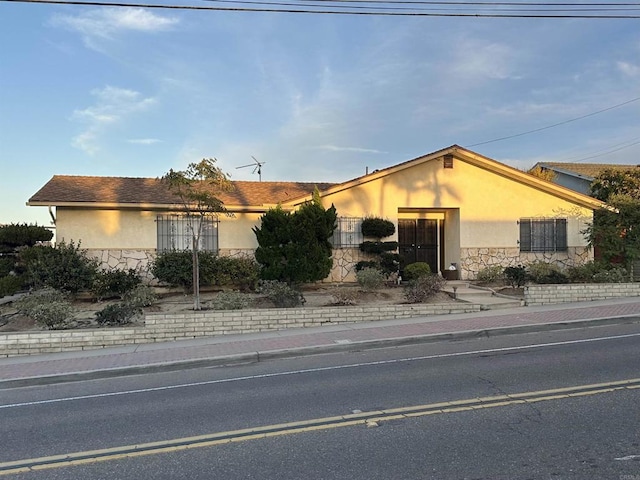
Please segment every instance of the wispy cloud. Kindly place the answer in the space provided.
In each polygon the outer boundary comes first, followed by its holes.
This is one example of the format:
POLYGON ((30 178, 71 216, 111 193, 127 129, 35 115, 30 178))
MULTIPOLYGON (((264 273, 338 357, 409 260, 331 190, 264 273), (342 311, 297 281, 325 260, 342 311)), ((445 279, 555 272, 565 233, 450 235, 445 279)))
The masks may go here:
POLYGON ((321 145, 319 146, 310 147, 310 148, 319 150, 323 150, 335 152, 347 152, 368 153, 372 153, 377 154, 388 153, 378 150, 374 149, 370 149, 358 147, 344 147, 333 145, 321 145))
POLYGON ((106 132, 109 127, 120 122, 130 115, 147 110, 157 103, 154 98, 143 98, 140 93, 132 90, 109 86, 99 89, 95 89, 90 93, 97 98, 95 104, 83 109, 78 109, 73 112, 73 119, 86 124, 86 129, 72 140, 72 145, 92 155, 99 151, 99 137, 106 132))
POLYGON ((153 138, 142 138, 140 139, 130 139, 129 138, 128 143, 141 145, 151 145, 156 144, 161 142, 161 140, 153 138))
POLYGON ((619 61, 617 65, 618 70, 624 74, 631 77, 640 77, 640 65, 638 65, 627 62, 619 61))
POLYGON ((145 32, 150 33, 169 30, 179 23, 178 18, 158 15, 141 8, 103 8, 101 9, 87 11, 75 16, 58 14, 51 18, 51 25, 58 27, 62 27, 81 34, 86 45, 90 48, 98 49, 95 39, 113 39, 116 34, 124 32, 145 32))
POLYGON ((479 79, 492 79, 496 80, 515 79, 520 78, 515 72, 514 64, 517 57, 516 51, 507 45, 495 42, 493 43, 471 39, 461 40, 455 47, 454 56, 454 63, 452 67, 453 72, 459 75, 463 75, 468 78, 472 78, 476 81, 479 79))

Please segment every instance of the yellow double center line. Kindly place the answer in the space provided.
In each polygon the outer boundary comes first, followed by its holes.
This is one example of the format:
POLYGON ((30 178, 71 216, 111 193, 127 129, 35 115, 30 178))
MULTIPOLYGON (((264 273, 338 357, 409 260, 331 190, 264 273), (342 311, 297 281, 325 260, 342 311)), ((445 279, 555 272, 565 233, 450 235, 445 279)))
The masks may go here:
POLYGON ((380 422, 438 414, 459 412, 514 405, 572 398, 640 388, 640 378, 619 381, 547 390, 469 399, 357 413, 341 416, 330 417, 244 429, 142 444, 121 446, 112 448, 80 452, 0 463, 0 476, 25 472, 72 466, 119 459, 157 454, 245 441, 291 434, 359 425, 376 425, 380 422))

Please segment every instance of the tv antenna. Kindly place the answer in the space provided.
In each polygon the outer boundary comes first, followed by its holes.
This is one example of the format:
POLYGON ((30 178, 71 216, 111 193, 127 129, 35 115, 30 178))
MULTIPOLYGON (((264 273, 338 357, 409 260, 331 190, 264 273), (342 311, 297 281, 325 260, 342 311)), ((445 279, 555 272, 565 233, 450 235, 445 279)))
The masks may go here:
POLYGON ((261 171, 262 165, 263 165, 267 162, 260 162, 253 156, 251 156, 255 163, 245 165, 236 167, 236 169, 244 168, 249 167, 254 167, 254 169, 252 173, 254 174, 257 172, 259 176, 259 181, 261 181, 261 171))

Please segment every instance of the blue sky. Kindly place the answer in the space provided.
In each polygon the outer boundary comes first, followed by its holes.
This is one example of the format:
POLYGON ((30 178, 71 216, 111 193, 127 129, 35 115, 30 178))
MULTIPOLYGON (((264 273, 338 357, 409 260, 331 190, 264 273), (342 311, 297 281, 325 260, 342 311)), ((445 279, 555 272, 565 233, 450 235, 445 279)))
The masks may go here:
POLYGON ((481 145, 476 144, 533 130, 581 117, 640 97, 640 20, 377 17, 170 10, 11 3, 0 2, 0 223, 23 222, 49 224, 46 208, 25 206, 25 201, 55 174, 159 177, 171 168, 180 169, 203 158, 217 157, 219 166, 235 180, 259 180, 252 168, 236 169, 252 162, 251 155, 263 162, 262 180, 345 181, 377 168, 383 168, 456 143, 517 168, 529 168, 539 161, 569 161, 640 164, 640 140, 640 101, 539 132, 481 145))

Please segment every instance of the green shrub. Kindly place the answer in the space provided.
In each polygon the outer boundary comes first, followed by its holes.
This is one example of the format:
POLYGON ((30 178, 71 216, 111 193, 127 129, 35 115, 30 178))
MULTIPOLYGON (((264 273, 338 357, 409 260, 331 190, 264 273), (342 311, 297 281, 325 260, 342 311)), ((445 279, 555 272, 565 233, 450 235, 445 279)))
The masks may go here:
POLYGON ((597 272, 593 275, 593 283, 623 283, 628 281, 629 277, 627 270, 621 267, 613 267, 608 269, 597 272))
POLYGON ((76 246, 73 241, 67 244, 63 242, 58 243, 56 247, 42 246, 36 246, 22 250, 19 254, 19 259, 24 265, 28 282, 36 288, 47 287, 74 294, 80 291, 90 290, 95 276, 98 270, 98 260, 88 258, 85 251, 80 249, 80 243, 76 246))
POLYGON ((385 277, 381 270, 373 268, 364 268, 356 273, 357 282, 364 290, 369 291, 377 290, 383 286, 385 281, 385 277))
POLYGON ((0 277, 4 277, 10 274, 14 270, 14 266, 16 261, 15 255, 4 253, 6 254, 0 254, 0 277))
POLYGON ((609 263, 598 261, 591 261, 581 265, 567 268, 567 275, 572 283, 620 283, 628 281, 628 272, 623 268, 619 266, 615 266, 609 263))
POLYGON ((380 265, 378 262, 374 261, 360 261, 356 263, 355 267, 355 271, 357 272, 365 268, 369 268, 380 269, 380 265))
POLYGON ((560 272, 560 268, 556 264, 539 261, 535 261, 526 266, 526 268, 529 279, 536 283, 551 283, 546 281, 549 276, 560 272))
POLYGON ((596 273, 602 269, 596 262, 590 261, 592 262, 587 262, 581 265, 574 266, 567 268, 566 273, 569 279, 573 283, 589 283, 593 282, 593 278, 596 273))
POLYGON ((237 287, 243 290, 254 290, 258 281, 260 272, 260 266, 256 261, 250 258, 240 257, 226 257, 217 257, 213 263, 213 269, 212 276, 214 285, 223 286, 232 286, 237 287))
POLYGON ((440 291, 446 282, 440 275, 433 274, 419 276, 415 279, 410 281, 405 287, 404 293, 408 303, 419 303, 424 302, 440 291))
POLYGON ((400 261, 400 255, 396 253, 386 252, 380 254, 380 268, 384 274, 388 275, 392 273, 397 273, 399 269, 400 261))
POLYGON ((216 310, 240 310, 249 306, 250 302, 246 295, 237 291, 230 291, 228 292, 219 292, 216 296, 209 304, 209 308, 216 310))
POLYGON ((408 281, 417 279, 423 276, 431 275, 431 270, 429 265, 425 262, 416 262, 405 266, 403 273, 403 279, 408 281))
POLYGON ((21 277, 13 275, 8 275, 6 276, 0 277, 0 298, 5 296, 9 296, 14 294, 19 291, 23 288, 23 280, 21 277))
POLYGON ((260 280, 258 283, 257 292, 262 294, 272 301, 275 306, 281 308, 289 308, 303 305, 306 302, 302 293, 285 282, 283 282, 276 280, 260 280))
POLYGON ((394 241, 387 242, 375 241, 366 241, 361 243, 359 247, 362 252, 370 254, 381 254, 384 252, 390 252, 398 249, 398 242, 394 241))
POLYGON ((355 289, 346 287, 339 287, 332 289, 331 293, 333 300, 333 305, 342 305, 346 306, 351 305, 356 305, 357 303, 358 292, 355 289))
POLYGON ((68 327, 72 319, 72 308, 65 294, 59 291, 49 288, 35 291, 14 302, 14 307, 21 313, 31 318, 41 325, 49 329, 64 329, 68 327))
MULTIPOLYGON (((152 263, 151 268, 151 273, 160 281, 169 285, 174 286, 182 287, 186 290, 190 290, 193 285, 193 259, 192 252, 188 250, 182 251, 173 251, 161 252, 152 263)), ((211 252, 204 252, 202 251, 198 253, 199 265, 199 274, 200 286, 213 284, 214 278, 216 255, 211 252)))
POLYGON ((504 274, 507 281, 509 285, 513 288, 518 288, 522 287, 526 283, 527 277, 527 272, 525 267, 521 265, 516 266, 506 267, 504 270, 504 274))
POLYGON ((504 281, 504 267, 497 265, 493 265, 484 268, 479 271, 477 275, 476 279, 481 282, 490 283, 504 281))
POLYGON ((390 236, 395 233, 395 227, 394 223, 388 220, 376 217, 368 217, 362 220, 361 231, 364 237, 382 238, 390 236))
POLYGON ((113 270, 97 272, 92 287, 92 293, 96 296, 98 300, 102 300, 108 298, 118 297, 122 298, 124 295, 132 290, 142 282, 139 274, 135 269, 123 270, 115 269, 113 270))
POLYGON ((33 246, 39 242, 50 241, 53 236, 53 232, 45 227, 36 225, 30 225, 26 224, 12 224, 0 226, 0 245, 5 247, 14 248, 24 246, 33 246))
POLYGON ((158 299, 152 288, 146 285, 139 284, 131 290, 125 293, 122 300, 127 304, 139 309, 139 308, 146 307, 153 305, 158 299))
POLYGON ((96 313, 96 322, 103 326, 117 326, 132 323, 135 317, 142 314, 141 309, 137 308, 130 304, 122 302, 109 305, 96 313))

